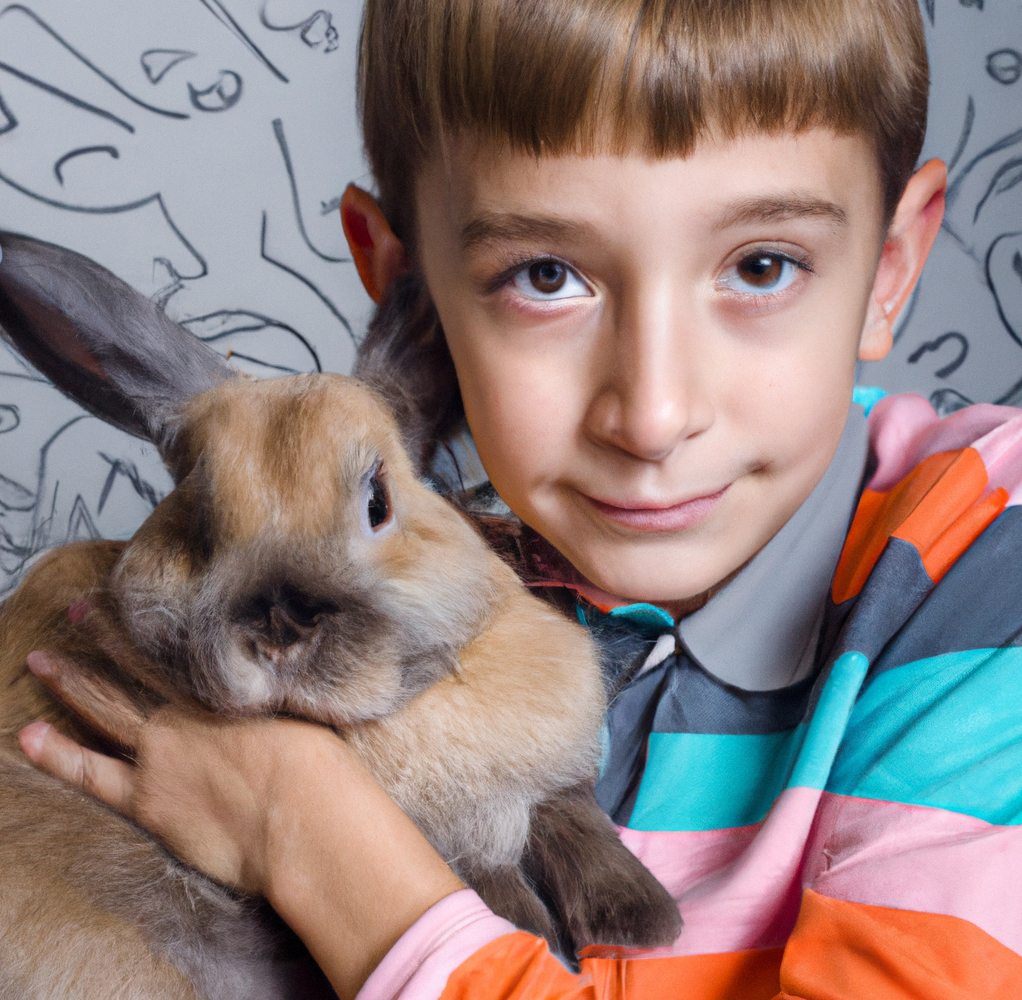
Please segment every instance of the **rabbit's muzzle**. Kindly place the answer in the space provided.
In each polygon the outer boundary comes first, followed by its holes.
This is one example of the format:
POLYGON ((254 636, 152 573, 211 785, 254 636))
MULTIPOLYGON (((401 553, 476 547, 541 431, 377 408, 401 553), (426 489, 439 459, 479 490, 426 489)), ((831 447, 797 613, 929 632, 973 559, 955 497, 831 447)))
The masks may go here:
POLYGON ((416 626, 414 611, 402 590, 382 581, 371 569, 351 562, 335 544, 280 546, 266 540, 253 547, 236 547, 197 572, 193 569, 175 585, 166 560, 149 554, 145 538, 132 542, 114 573, 115 605, 134 643, 173 685, 214 710, 231 713, 284 712, 339 726, 387 715, 456 668, 456 651, 445 635, 416 626))
POLYGON ((298 586, 283 581, 255 594, 238 609, 238 621, 252 633, 259 655, 273 660, 279 653, 311 640, 327 616, 338 613, 338 605, 334 602, 312 594, 298 586))

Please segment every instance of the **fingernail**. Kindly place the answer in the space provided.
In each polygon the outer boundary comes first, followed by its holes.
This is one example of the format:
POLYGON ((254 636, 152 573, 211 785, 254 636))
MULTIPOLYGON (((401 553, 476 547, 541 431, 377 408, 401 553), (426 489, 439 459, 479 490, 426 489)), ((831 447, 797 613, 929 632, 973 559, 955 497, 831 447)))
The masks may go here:
POLYGON ((29 669, 35 676, 42 678, 51 678, 56 676, 59 672, 56 664, 51 658, 41 651, 31 651, 26 658, 26 662, 29 669))
POLYGON ((92 602, 87 599, 82 599, 72 604, 68 611, 68 616, 72 624, 80 624, 92 609, 92 602))
POLYGON ((19 743, 27 756, 34 760, 40 754, 44 740, 52 727, 46 721, 38 720, 24 727, 18 734, 19 743))

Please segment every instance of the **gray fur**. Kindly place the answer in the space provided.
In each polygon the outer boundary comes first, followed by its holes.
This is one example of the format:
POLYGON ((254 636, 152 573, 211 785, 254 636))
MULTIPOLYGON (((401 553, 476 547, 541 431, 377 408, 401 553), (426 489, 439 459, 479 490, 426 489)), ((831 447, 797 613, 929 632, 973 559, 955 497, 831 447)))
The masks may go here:
POLYGON ((235 374, 217 354, 166 316, 159 308, 93 261, 69 250, 15 234, 0 233, 0 333, 54 384, 99 417, 132 434, 160 442, 165 427, 187 399, 235 374))

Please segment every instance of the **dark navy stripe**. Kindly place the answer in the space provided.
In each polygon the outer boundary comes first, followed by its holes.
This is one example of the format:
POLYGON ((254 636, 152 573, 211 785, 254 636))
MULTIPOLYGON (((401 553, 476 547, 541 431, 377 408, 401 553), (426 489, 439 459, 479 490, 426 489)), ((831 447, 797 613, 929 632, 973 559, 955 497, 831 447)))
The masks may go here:
POLYGON ((1022 507, 1014 506, 1004 511, 955 563, 911 619, 911 627, 898 634, 876 661, 874 670, 879 672, 908 663, 954 652, 1017 645, 1022 631, 1022 522, 1022 507))

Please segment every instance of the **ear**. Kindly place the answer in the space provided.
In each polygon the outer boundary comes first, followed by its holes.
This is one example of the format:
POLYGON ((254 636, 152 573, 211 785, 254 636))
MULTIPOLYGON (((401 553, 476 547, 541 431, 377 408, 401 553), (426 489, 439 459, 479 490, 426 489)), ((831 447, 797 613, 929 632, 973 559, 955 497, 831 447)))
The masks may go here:
POLYGON ((403 245, 394 234, 376 200, 369 193, 350 183, 342 195, 340 210, 343 229, 359 275, 366 290, 374 302, 380 302, 387 287, 393 279, 409 269, 409 262, 403 245))
POLYGON ((0 232, 0 335, 61 390, 89 411, 125 431, 161 444, 165 429, 187 399, 236 375, 223 359, 186 330, 170 320, 152 302, 93 261, 70 250, 22 236, 0 232))
POLYGON ((916 284, 943 220, 947 175, 945 164, 941 160, 933 159, 924 164, 910 179, 898 204, 883 247, 861 338, 858 357, 865 361, 876 361, 886 356, 893 343, 893 324, 916 284))

